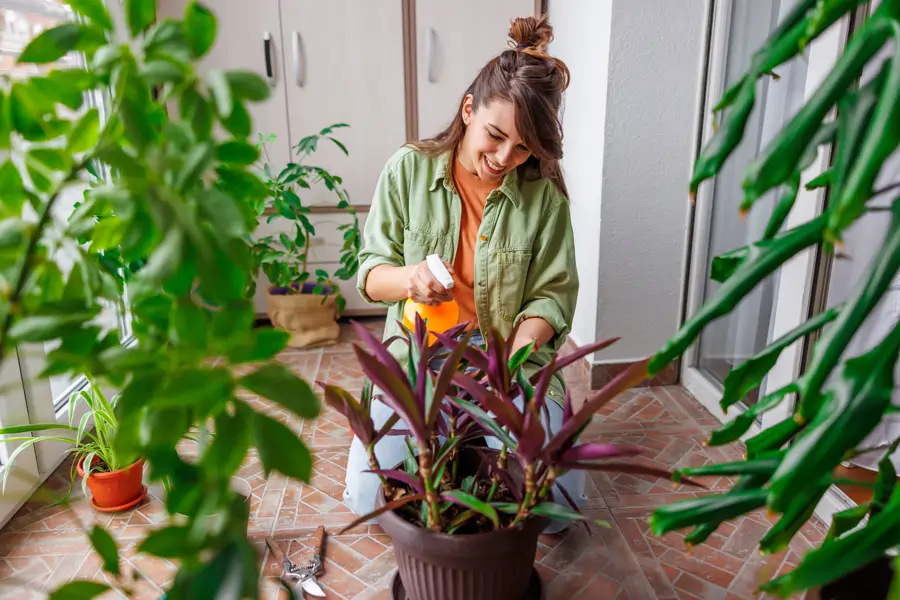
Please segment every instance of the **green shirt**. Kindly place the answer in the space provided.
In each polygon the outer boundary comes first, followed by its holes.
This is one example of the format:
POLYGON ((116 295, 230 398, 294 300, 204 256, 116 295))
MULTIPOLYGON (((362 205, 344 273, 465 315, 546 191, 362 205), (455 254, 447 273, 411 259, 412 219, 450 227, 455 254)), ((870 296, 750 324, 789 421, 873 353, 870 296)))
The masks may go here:
MULTIPOLYGON (((527 317, 541 317, 557 332, 552 340, 532 355, 525 369, 529 374, 546 364, 564 343, 572 324, 578 291, 578 284, 572 228, 568 200, 555 183, 547 179, 526 181, 514 170, 506 175, 500 187, 488 196, 478 234, 475 256, 475 304, 480 329, 486 334, 493 326, 507 339, 518 322, 527 317)), ((384 338, 400 334, 404 302, 386 303, 375 302, 366 294, 365 284, 370 270, 379 265, 404 266, 420 263, 431 253, 452 264, 455 260, 460 229, 461 201, 454 187, 449 153, 432 159, 407 146, 394 154, 384 167, 377 185, 365 228, 358 275, 358 290, 368 303, 390 307, 384 338)), ((551 397, 562 404, 565 387, 558 374, 551 385, 551 397)), ((392 351, 403 366, 407 363, 404 344, 392 344, 392 351)))

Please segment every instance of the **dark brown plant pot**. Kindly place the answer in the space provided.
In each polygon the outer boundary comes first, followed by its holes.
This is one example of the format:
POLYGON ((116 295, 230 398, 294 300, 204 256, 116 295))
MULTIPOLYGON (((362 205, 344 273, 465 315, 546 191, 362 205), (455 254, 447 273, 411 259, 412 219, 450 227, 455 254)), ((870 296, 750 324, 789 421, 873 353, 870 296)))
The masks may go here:
MULTIPOLYGON (((379 524, 392 539, 400 576, 406 596, 410 600, 524 600, 529 584, 535 559, 538 537, 549 523, 547 518, 532 518, 516 529, 505 529, 489 533, 448 535, 420 528, 390 510, 378 517, 379 524)), ((384 493, 379 493, 376 502, 378 508, 385 504, 384 493)))
POLYGON ((823 586, 819 590, 811 591, 809 595, 810 600, 857 600, 861 599, 870 600, 887 600, 894 574, 891 557, 883 557, 835 581, 823 586))

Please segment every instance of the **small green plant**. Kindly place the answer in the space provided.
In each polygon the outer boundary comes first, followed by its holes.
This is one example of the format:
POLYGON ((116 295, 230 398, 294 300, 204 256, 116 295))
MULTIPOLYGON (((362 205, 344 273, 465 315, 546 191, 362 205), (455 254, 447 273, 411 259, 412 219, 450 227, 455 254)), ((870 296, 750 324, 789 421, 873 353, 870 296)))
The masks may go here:
MULTIPOLYGON (((317 148, 320 140, 328 140, 336 145, 345 155, 349 155, 347 147, 332 135, 333 130, 349 126, 341 122, 325 128, 316 134, 305 137, 294 148, 298 161, 290 163, 277 174, 273 173, 265 145, 275 140, 274 133, 267 136, 259 135, 259 144, 264 160, 261 167, 270 195, 269 202, 256 204, 257 216, 261 218, 270 207, 274 211, 266 217, 267 223, 283 217, 293 224, 292 234, 284 232, 256 239, 252 245, 255 260, 273 286, 284 289, 286 293, 303 293, 305 283, 315 281, 312 294, 335 295, 339 313, 343 312, 346 302, 334 280, 348 280, 356 276, 360 246, 360 232, 358 216, 349 201, 349 197, 342 185, 342 178, 321 167, 310 165, 304 162, 317 148), (340 258, 341 267, 331 274, 321 268, 310 274, 308 267, 311 242, 317 231, 309 218, 312 210, 300 200, 302 191, 319 184, 323 185, 337 197, 336 207, 351 216, 352 222, 339 225, 338 230, 344 232, 340 258)), ((250 293, 256 288, 253 281, 250 293)))
POLYGON ((99 387, 89 384, 86 388, 72 394, 69 403, 69 421, 67 426, 58 423, 40 424, 33 424, 0 428, 0 435, 9 435, 4 442, 22 442, 10 456, 2 480, 4 491, 14 462, 20 453, 38 443, 46 441, 56 441, 72 445, 66 450, 75 457, 72 467, 72 483, 75 478, 74 473, 76 465, 83 460, 85 473, 82 483, 83 492, 87 495, 87 475, 93 472, 107 472, 116 471, 126 467, 113 445, 118 427, 118 419, 115 412, 118 395, 108 399, 99 387), (74 413, 79 402, 85 403, 88 408, 77 424, 74 423, 74 413), (63 433, 32 436, 32 434, 57 430, 63 433))

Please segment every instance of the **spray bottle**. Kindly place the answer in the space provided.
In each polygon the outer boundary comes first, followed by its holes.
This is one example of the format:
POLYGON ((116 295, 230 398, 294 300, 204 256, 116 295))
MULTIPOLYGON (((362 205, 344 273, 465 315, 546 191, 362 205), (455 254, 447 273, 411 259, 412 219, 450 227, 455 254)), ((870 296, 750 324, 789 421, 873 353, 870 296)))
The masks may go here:
MULTIPOLYGON (((409 298, 404 305, 403 319, 404 325, 412 331, 415 327, 415 315, 418 314, 426 323, 427 329, 430 333, 429 338, 429 344, 433 344, 436 340, 434 333, 442 333, 457 325, 459 314, 459 307, 454 299, 435 306, 431 306, 415 302, 409 298)), ((454 283, 451 275, 438 255, 434 254, 426 256, 426 264, 433 276, 448 290, 453 288, 454 283)))

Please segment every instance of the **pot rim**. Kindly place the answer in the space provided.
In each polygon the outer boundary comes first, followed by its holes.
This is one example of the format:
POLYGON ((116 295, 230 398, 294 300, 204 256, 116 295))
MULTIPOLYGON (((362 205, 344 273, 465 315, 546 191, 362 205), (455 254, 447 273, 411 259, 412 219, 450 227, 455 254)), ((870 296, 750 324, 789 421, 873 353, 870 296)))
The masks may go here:
MULTIPOLYGON (((145 457, 140 457, 130 465, 118 470, 98 473, 92 471, 89 475, 89 478, 94 479, 101 480, 114 478, 131 470, 137 466, 142 467, 145 461, 145 457)), ((83 468, 83 464, 86 457, 79 458, 77 465, 77 473, 84 478, 85 472, 83 468)), ((93 456, 94 460, 99 457, 93 456)))

